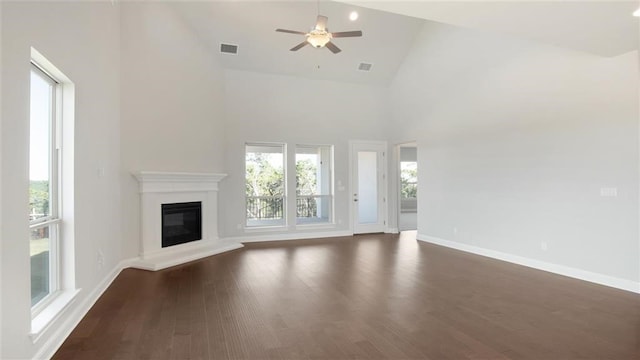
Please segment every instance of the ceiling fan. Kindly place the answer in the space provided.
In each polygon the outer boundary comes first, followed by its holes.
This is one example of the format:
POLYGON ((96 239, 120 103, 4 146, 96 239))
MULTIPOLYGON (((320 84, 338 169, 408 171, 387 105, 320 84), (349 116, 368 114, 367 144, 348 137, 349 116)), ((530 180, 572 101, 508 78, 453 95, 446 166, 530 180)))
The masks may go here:
POLYGON ((316 25, 309 32, 305 32, 282 29, 276 29, 277 32, 281 32, 295 34, 303 35, 307 38, 303 42, 290 49, 290 51, 296 51, 307 45, 310 45, 316 48, 320 48, 325 47, 335 54, 339 53, 342 50, 336 46, 331 40, 335 38, 354 37, 358 37, 362 36, 362 31, 332 32, 334 33, 329 32, 326 26, 328 19, 328 17, 322 15, 318 15, 316 25))

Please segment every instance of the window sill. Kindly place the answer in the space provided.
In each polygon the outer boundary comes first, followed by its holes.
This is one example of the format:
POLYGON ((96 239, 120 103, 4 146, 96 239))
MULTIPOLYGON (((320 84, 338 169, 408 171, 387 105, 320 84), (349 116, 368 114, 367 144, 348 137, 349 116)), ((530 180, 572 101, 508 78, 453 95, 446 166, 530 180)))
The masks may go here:
POLYGON ((72 304, 80 290, 81 289, 74 289, 72 290, 63 290, 56 294, 54 299, 43 309, 41 310, 39 314, 32 319, 31 324, 31 331, 30 335, 31 339, 34 344, 39 340, 41 336, 54 321, 72 304))
POLYGON ((313 224, 298 224, 296 225, 296 229, 301 230, 309 230, 322 229, 326 229, 335 228, 337 224, 333 223, 315 223, 313 224))
POLYGON ((248 233, 257 232, 274 232, 286 230, 290 227, 286 225, 274 225, 272 226, 256 226, 246 227, 244 228, 244 232, 248 233))

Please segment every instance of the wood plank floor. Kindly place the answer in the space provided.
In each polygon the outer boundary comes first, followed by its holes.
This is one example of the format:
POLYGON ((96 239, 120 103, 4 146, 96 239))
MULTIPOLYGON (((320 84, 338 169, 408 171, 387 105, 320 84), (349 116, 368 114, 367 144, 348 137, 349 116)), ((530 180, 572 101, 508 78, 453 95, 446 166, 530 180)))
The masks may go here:
POLYGON ((341 238, 250 244, 243 249, 157 272, 128 269, 122 272, 57 352, 54 359, 471 359, 640 359, 640 296, 630 293, 416 241, 414 233, 398 235, 365 235, 341 238))

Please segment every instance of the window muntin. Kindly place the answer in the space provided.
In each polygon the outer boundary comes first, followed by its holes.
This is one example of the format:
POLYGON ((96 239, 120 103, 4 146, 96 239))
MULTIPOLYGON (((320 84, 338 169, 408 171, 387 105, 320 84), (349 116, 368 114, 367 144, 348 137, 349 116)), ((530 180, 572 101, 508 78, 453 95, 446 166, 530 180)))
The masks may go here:
POLYGON ((285 144, 247 144, 245 148, 245 182, 246 204, 246 223, 248 227, 271 226, 282 226, 286 224, 286 188, 285 165, 285 144))
POLYGON ((295 163, 296 167, 296 224, 328 223, 332 221, 333 195, 332 190, 332 165, 331 160, 332 154, 332 150, 331 146, 320 146, 298 145, 296 148, 295 163))
POLYGON ((59 211, 58 150, 57 135, 58 82, 35 65, 32 64, 30 82, 30 106, 29 201, 30 237, 31 289, 31 306, 35 307, 46 300, 51 294, 58 290, 59 269, 58 265, 59 211))

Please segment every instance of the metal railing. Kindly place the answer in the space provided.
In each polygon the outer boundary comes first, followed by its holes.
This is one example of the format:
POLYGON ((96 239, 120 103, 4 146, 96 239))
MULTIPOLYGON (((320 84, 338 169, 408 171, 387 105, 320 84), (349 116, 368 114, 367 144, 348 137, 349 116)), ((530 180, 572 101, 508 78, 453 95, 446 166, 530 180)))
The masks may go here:
POLYGON ((246 215, 248 220, 264 220, 283 219, 284 213, 284 196, 246 196, 246 215))
POLYGON ((318 209, 323 206, 327 207, 327 211, 330 204, 330 195, 298 195, 296 199, 296 214, 297 218, 314 218, 321 217, 322 214, 318 215, 318 209))
MULTIPOLYGON (((275 220, 284 220, 285 204, 285 196, 246 196, 246 216, 248 223, 253 226, 268 225, 273 225, 275 220)), ((330 218, 331 195, 314 195, 302 196, 300 195, 296 197, 296 217, 299 219, 314 219, 318 220, 323 219, 326 221, 330 218)))

